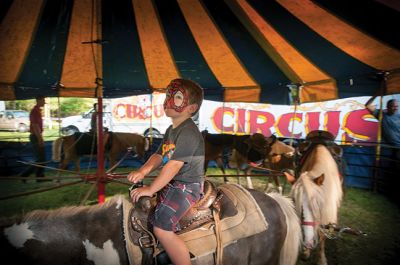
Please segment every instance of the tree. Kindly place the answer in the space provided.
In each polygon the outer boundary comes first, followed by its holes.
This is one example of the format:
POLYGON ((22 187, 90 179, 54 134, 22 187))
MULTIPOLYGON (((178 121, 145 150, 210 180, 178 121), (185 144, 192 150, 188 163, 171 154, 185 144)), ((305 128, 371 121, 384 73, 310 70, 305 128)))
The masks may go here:
MULTIPOLYGON (((57 116, 64 117, 74 115, 78 115, 83 112, 85 112, 93 106, 95 99, 83 98, 60 98, 54 97, 46 98, 46 103, 50 108, 51 117, 59 117, 57 116)), ((6 109, 16 109, 30 111, 36 103, 34 99, 28 100, 22 100, 6 101, 5 103, 6 109)))

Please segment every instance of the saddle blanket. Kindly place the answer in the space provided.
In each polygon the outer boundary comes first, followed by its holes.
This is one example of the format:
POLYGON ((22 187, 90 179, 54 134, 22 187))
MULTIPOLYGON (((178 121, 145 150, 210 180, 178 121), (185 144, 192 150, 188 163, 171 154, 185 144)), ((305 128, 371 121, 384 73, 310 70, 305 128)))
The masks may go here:
MULTIPOLYGON (((237 209, 237 213, 233 216, 226 217, 220 221, 222 236, 222 245, 225 247, 233 243, 242 238, 245 238, 262 232, 267 230, 268 224, 265 219, 264 215, 253 197, 248 190, 241 186, 236 184, 223 184, 218 187, 222 192, 226 196, 230 199, 237 209)), ((202 226, 179 235, 185 242, 190 252, 195 256, 193 262, 202 257, 206 257, 215 252, 217 247, 214 223, 209 223, 202 226)), ((142 254, 140 248, 132 243, 129 239, 128 233, 129 212, 132 206, 130 202, 124 200, 123 208, 124 216, 124 229, 126 240, 127 250, 130 262, 130 264, 140 264, 142 254)))

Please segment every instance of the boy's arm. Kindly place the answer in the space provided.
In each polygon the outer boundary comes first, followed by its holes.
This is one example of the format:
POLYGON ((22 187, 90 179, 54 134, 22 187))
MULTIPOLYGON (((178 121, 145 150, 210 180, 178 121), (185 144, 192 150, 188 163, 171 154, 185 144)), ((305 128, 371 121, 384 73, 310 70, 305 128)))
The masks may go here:
POLYGON ((152 172, 153 170, 158 168, 162 163, 162 156, 158 154, 153 154, 140 169, 131 172, 127 177, 127 178, 130 182, 137 183, 137 182, 142 180, 145 176, 152 172))
POLYGON ((158 176, 154 180, 151 184, 150 186, 146 186, 132 190, 130 193, 131 198, 133 202, 137 202, 141 196, 151 196, 155 193, 160 190, 170 182, 182 167, 185 163, 182 161, 174 160, 170 160, 163 168, 158 176))
POLYGON ((183 161, 173 160, 169 160, 162 169, 160 173, 153 181, 149 187, 151 192, 154 193, 158 192, 160 190, 170 182, 177 174, 184 164, 184 162, 183 161))

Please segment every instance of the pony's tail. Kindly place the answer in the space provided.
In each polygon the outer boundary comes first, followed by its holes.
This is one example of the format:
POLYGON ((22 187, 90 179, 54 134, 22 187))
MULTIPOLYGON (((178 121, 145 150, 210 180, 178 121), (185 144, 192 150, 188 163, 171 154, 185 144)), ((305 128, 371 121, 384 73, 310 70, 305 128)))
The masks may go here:
POLYGON ((63 137, 61 137, 57 139, 53 142, 52 149, 52 160, 56 162, 59 162, 61 159, 61 149, 62 147, 63 137))
POLYGON ((290 199, 284 196, 277 193, 269 193, 268 195, 272 197, 279 205, 283 212, 285 216, 287 227, 287 232, 283 247, 282 247, 280 255, 280 265, 295 265, 297 261, 299 252, 302 242, 301 230, 300 221, 295 211, 293 203, 290 199))

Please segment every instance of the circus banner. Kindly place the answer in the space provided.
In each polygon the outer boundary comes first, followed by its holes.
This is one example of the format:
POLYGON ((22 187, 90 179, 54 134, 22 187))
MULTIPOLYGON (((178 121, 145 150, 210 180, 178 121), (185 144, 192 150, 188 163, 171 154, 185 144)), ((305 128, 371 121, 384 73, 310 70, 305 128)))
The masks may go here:
MULTIPOLYGON (((201 115, 199 124, 201 130, 207 130, 211 133, 242 134, 246 134, 261 133, 267 136, 274 134, 279 137, 304 139, 309 132, 315 130, 325 130, 331 132, 336 138, 336 142, 351 143, 375 143, 377 140, 377 135, 378 121, 366 110, 364 105, 370 97, 356 97, 344 99, 313 103, 300 104, 295 110, 295 106, 261 104, 253 103, 224 103, 212 101, 204 101, 200 115, 201 115)), ((394 97, 399 98, 399 96, 388 96, 384 98, 384 106, 386 105, 386 101, 394 97)))

